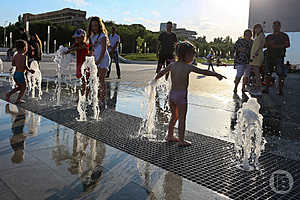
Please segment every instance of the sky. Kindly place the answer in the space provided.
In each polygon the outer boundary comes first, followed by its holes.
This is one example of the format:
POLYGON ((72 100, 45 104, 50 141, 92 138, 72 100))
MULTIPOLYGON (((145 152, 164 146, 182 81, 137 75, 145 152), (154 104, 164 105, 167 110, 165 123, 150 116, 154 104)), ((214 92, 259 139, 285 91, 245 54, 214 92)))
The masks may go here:
POLYGON ((92 16, 99 16, 105 21, 113 21, 119 24, 143 24, 148 30, 159 31, 160 23, 163 22, 171 21, 177 24, 177 28, 184 28, 195 31, 201 36, 206 35, 209 42, 216 37, 225 37, 229 35, 235 40, 242 35, 244 30, 248 27, 249 5, 249 0, 152 0, 148 1, 142 0, 49 0, 16 0, 10 1, 4 0, 0 0, 1 4, 0 11, 0 27, 10 22, 16 22, 18 16, 24 13, 31 13, 36 14, 49 11, 52 11, 68 7, 87 11, 87 17, 92 16))

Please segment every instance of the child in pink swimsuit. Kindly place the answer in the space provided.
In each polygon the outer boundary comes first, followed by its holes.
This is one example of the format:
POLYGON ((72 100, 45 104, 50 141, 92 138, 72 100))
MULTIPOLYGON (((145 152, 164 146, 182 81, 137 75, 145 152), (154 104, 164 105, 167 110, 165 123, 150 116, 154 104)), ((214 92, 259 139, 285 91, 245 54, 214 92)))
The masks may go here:
POLYGON ((184 140, 185 129, 187 109, 187 96, 188 92, 189 76, 190 72, 193 72, 209 76, 214 76, 220 80, 226 77, 214 72, 209 71, 200 69, 191 64, 194 60, 195 50, 194 46, 188 42, 182 42, 177 44, 176 51, 177 61, 171 64, 159 73, 157 75, 154 80, 157 80, 166 74, 166 73, 171 72, 171 80, 172 84, 169 96, 169 102, 171 110, 172 115, 169 123, 169 127, 167 139, 168 142, 179 142, 178 146, 184 147, 192 144, 188 141, 184 140), (174 127, 177 121, 179 120, 178 130, 179 134, 179 138, 174 137, 174 127))

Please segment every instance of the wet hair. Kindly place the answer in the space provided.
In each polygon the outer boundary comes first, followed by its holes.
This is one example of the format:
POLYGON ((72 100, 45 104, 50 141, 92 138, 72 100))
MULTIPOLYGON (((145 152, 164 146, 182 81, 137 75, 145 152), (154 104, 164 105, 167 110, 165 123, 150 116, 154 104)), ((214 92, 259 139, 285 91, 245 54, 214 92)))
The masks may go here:
POLYGON ((96 17, 91 17, 90 21, 89 21, 87 33, 87 36, 90 40, 90 38, 93 34, 91 29, 92 23, 93 22, 95 21, 96 23, 97 21, 99 34, 102 33, 106 36, 107 44, 109 47, 109 42, 108 33, 103 21, 103 20, 98 17, 94 16, 96 17))
POLYGON ((260 27, 263 33, 263 28, 261 24, 255 24, 253 28, 253 37, 255 38, 257 35, 256 31, 255 31, 257 27, 260 27))
POLYGON ((277 20, 273 22, 273 25, 278 24, 280 26, 281 26, 281 22, 277 20))
POLYGON ((252 37, 252 31, 249 29, 248 29, 244 31, 244 36, 249 32, 251 35, 252 37))
POLYGON ((174 24, 170 21, 169 21, 166 23, 172 25, 174 24))
POLYGON ((176 55, 177 61, 185 61, 185 58, 186 54, 191 53, 195 53, 195 49, 194 45, 187 41, 185 41, 177 43, 176 48, 176 55))
POLYGON ((26 46, 27 48, 27 45, 26 41, 22 40, 17 40, 16 43, 16 47, 17 51, 22 51, 26 46))

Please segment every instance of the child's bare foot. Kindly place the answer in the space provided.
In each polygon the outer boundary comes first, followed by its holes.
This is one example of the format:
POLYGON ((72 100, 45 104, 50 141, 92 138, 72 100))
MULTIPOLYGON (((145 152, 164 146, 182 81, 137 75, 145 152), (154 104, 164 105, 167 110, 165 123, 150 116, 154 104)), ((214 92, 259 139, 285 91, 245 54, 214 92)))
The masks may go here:
POLYGON ((192 143, 188 141, 182 141, 184 142, 180 141, 179 140, 178 147, 186 147, 191 146, 192 143))
POLYGON ((10 98, 9 94, 6 94, 5 99, 5 101, 9 102, 9 98, 10 98))
POLYGON ((25 101, 21 99, 19 100, 18 100, 15 102, 16 104, 25 103, 25 101))
POLYGON ((177 138, 173 136, 169 136, 171 137, 167 137, 166 140, 168 142, 179 142, 181 141, 177 138))

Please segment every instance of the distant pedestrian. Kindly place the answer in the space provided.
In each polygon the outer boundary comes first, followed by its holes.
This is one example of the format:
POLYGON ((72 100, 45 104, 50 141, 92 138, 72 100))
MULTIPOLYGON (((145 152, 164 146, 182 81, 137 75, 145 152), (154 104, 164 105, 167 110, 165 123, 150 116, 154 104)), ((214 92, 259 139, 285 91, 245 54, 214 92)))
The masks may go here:
POLYGON ((113 59, 115 63, 117 72, 118 79, 122 78, 121 77, 119 62, 119 55, 118 48, 120 41, 120 37, 116 32, 116 28, 114 27, 112 27, 112 32, 109 37, 110 45, 110 47, 108 48, 111 59, 110 66, 109 64, 109 69, 107 73, 106 78, 109 78, 111 70, 112 60, 113 59))
POLYGON ((266 38, 267 56, 266 54, 265 77, 266 87, 263 92, 265 93, 269 93, 269 88, 271 84, 272 78, 272 73, 274 70, 277 74, 279 78, 279 89, 278 93, 279 95, 283 95, 284 80, 286 79, 288 69, 287 68, 284 64, 284 59, 286 55, 286 48, 290 48, 290 43, 289 36, 285 33, 281 32, 281 24, 278 20, 273 23, 273 33, 267 36, 266 38), (275 71, 274 69, 275 66, 275 71))
POLYGON ((214 53, 214 52, 212 49, 208 55, 207 55, 208 69, 209 71, 211 67, 212 69, 212 71, 215 72, 214 68, 213 67, 214 53))
POLYGON ((109 67, 110 61, 110 57, 107 48, 109 44, 109 39, 107 33, 107 31, 103 22, 99 17, 92 17, 89 22, 87 34, 90 41, 90 43, 93 47, 94 51, 95 63, 98 67, 98 72, 100 87, 100 100, 102 104, 103 106, 104 104, 106 91, 105 78, 107 72, 109 67))
MULTIPOLYGON (((158 61, 157 70, 156 68, 156 73, 158 73, 161 71, 162 67, 162 66, 167 67, 175 58, 175 48, 178 40, 177 39, 176 34, 172 32, 172 28, 173 26, 172 22, 168 22, 167 25, 166 31, 163 32, 159 35, 158 42, 157 54, 156 54, 159 60, 158 61)), ((169 73, 166 74, 166 75, 166 81, 168 78, 169 73)))

